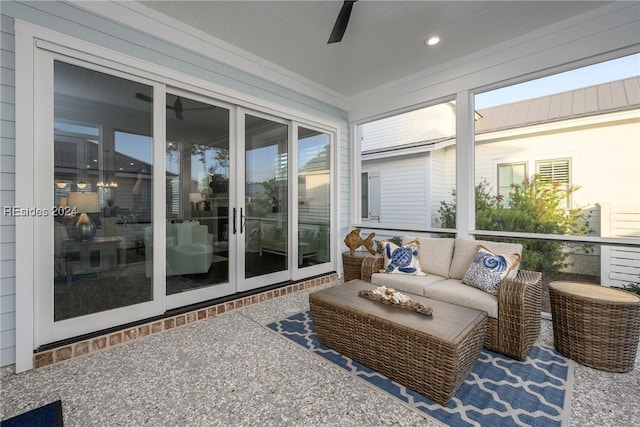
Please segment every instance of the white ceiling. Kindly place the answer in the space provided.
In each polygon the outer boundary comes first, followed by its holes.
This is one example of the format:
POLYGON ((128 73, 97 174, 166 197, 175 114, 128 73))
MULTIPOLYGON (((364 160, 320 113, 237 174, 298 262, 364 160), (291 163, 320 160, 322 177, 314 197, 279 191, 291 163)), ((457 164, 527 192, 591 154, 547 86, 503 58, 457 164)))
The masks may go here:
POLYGON ((148 11, 161 19, 165 15, 299 75, 348 98, 451 61, 602 6, 608 2, 586 1, 372 1, 360 0, 354 5, 349 24, 342 42, 328 45, 327 40, 342 5, 340 1, 139 1, 154 11, 148 11), (439 35, 443 41, 435 47, 428 47, 423 43, 430 35, 439 35))

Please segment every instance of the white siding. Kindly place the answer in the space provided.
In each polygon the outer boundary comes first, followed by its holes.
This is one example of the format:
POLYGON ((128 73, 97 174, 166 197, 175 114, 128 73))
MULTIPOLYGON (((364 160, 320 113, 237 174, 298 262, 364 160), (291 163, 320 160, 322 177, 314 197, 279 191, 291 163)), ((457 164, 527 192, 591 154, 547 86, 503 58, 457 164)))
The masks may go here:
MULTIPOLYGON (((604 285, 625 285, 632 282, 640 282, 640 247, 619 247, 603 246, 602 250, 601 265, 601 280, 604 285)), ((631 206, 602 204, 600 209, 602 222, 601 228, 603 237, 629 237, 640 238, 640 206, 631 206)))
POLYGON ((455 135, 455 115, 453 107, 449 104, 439 104, 434 106, 413 111, 368 123, 361 125, 362 150, 363 152, 407 144, 434 140, 455 135))
MULTIPOLYGON (((31 23, 165 67, 283 107, 294 109, 324 121, 329 120, 339 124, 341 131, 337 138, 339 162, 339 181, 337 186, 340 196, 340 217, 336 219, 340 224, 340 236, 349 224, 349 130, 346 112, 312 98, 245 72, 202 56, 196 52, 181 48, 105 18, 92 14, 72 3, 64 2, 23 2, 2 1, 1 56, 2 75, 0 119, 1 123, 0 201, 2 206, 12 206, 15 202, 14 161, 15 151, 15 123, 14 53, 13 18, 31 23)), ((0 293, 0 340, 1 354, 0 365, 4 366, 15 362, 15 222, 9 217, 0 216, 0 293)))
POLYGON ((497 187, 496 176, 498 163, 528 162, 528 176, 535 174, 536 160, 571 158, 571 182, 581 188, 572 195, 573 207, 593 208, 596 203, 608 202, 614 205, 626 205, 640 200, 640 127, 640 119, 633 121, 618 122, 607 126, 583 126, 550 133, 541 133, 512 137, 514 140, 478 144, 476 148, 476 184, 484 176, 495 191, 497 187))
MULTIPOLYGON (((15 121, 14 107, 15 94, 15 74, 13 22, 11 18, 1 15, 0 20, 0 86, 1 95, 0 102, 0 207, 13 206, 15 198, 15 121)), ((0 214, 0 367, 15 362, 15 220, 11 217, 0 214)))
POLYGON ((397 157, 381 160, 364 161, 362 167, 362 172, 380 172, 380 203, 381 213, 380 224, 399 227, 427 227, 427 212, 427 179, 428 175, 426 154, 419 155, 397 157))

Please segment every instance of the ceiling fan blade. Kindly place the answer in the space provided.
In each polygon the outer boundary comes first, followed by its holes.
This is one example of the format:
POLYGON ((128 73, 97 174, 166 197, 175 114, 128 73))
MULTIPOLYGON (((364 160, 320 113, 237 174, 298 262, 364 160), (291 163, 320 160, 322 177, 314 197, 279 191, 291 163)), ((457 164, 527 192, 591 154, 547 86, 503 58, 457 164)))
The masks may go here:
POLYGON ((174 103, 172 108, 175 112, 176 119, 183 120, 184 120, 183 111, 183 105, 181 100, 180 97, 177 97, 175 102, 174 103))
POLYGON ((327 44, 339 42, 342 40, 348 24, 353 5, 357 0, 345 0, 340 11, 335 23, 327 44))
POLYGON ((147 95, 140 93, 136 93, 135 96, 137 98, 144 101, 148 102, 152 102, 153 100, 153 98, 147 95))

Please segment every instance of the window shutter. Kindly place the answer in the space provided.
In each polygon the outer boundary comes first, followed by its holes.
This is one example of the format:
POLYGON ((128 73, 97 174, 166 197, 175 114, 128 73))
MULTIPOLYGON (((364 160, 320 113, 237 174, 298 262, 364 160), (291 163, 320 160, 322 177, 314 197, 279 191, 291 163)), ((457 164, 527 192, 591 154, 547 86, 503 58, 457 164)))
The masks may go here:
POLYGON ((542 161, 538 162, 538 173, 543 181, 547 182, 551 182, 555 181, 559 183, 569 185, 570 183, 570 164, 569 159, 555 159, 553 160, 542 161))
MULTIPOLYGON (((557 182, 563 190, 568 191, 571 184, 571 168, 570 159, 553 159, 551 160, 546 160, 537 162, 537 172, 540 176, 541 181, 550 183, 557 182)), ((566 208, 569 209, 571 206, 570 196, 565 199, 566 208)))

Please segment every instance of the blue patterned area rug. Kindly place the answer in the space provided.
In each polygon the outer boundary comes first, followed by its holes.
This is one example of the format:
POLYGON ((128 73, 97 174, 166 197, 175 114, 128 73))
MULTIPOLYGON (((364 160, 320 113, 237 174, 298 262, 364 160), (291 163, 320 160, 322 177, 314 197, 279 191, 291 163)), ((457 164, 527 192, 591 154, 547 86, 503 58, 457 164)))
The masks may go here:
POLYGON ((535 345, 527 359, 521 362, 483 348, 475 368, 452 399, 444 407, 335 351, 321 344, 315 332, 310 312, 306 311, 290 316, 285 319, 266 325, 268 329, 300 345, 309 351, 335 364, 352 375, 385 392, 422 415, 450 426, 528 426, 551 427, 568 425, 573 375, 573 364, 552 349, 535 345))
POLYGON ((62 405, 60 400, 48 404, 40 407, 0 422, 0 427, 63 427, 62 405))

